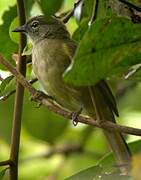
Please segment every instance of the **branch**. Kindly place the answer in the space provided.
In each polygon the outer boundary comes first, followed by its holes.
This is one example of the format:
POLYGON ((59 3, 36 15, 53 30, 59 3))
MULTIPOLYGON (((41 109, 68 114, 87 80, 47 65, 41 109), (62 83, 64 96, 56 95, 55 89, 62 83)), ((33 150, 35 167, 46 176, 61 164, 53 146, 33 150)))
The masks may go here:
MULTIPOLYGON (((72 115, 72 113, 62 108, 51 100, 50 98, 46 98, 48 97, 44 94, 39 94, 39 92, 33 87, 31 85, 25 78, 22 74, 17 71, 13 66, 0 55, 0 63, 4 65, 17 79, 30 93, 33 98, 33 100, 40 103, 45 106, 50 110, 53 112, 58 114, 66 118, 71 119, 72 115)), ((141 129, 134 128, 126 126, 124 126, 112 123, 113 122, 106 122, 100 121, 100 122, 95 119, 90 118, 82 116, 79 116, 77 119, 77 121, 81 123, 86 124, 100 128, 106 129, 110 131, 116 131, 124 133, 129 134, 140 136, 141 136, 141 129)))
POLYGON ((69 22, 68 21, 73 15, 76 8, 80 3, 81 2, 84 0, 79 0, 75 2, 74 5, 73 9, 71 10, 70 11, 63 19, 62 17, 62 21, 65 23, 69 22))
MULTIPOLYGON (((19 148, 20 140, 21 124, 23 104, 24 88, 20 83, 18 80, 16 87, 16 92, 14 108, 13 123, 12 129, 11 144, 10 159, 13 163, 10 167, 10 180, 18 180, 18 164, 19 148)), ((26 56, 23 56, 21 55, 25 46, 26 46, 26 37, 24 34, 20 34, 19 54, 19 58, 17 64, 17 69, 24 77, 26 73, 26 56)), ((26 21, 25 14, 24 4, 23 0, 17 0, 17 10, 19 18, 19 21, 20 25, 26 24, 25 23, 25 19, 26 21)))
POLYGON ((118 0, 122 3, 125 4, 129 7, 134 9, 139 12, 141 12, 141 8, 131 3, 126 1, 127 0, 118 0))
POLYGON ((83 151, 83 147, 79 144, 64 144, 66 145, 53 146, 46 152, 44 153, 31 156, 25 159, 21 159, 21 162, 27 161, 39 158, 49 158, 53 156, 54 155, 59 154, 68 155, 74 153, 82 152, 83 151))
MULTIPOLYGON (((0 97, 0 101, 5 101, 12 95, 17 91, 15 89, 11 91, 5 95, 1 96, 0 97)), ((32 84, 38 81, 38 79, 36 78, 29 80, 29 83, 32 84)))
POLYGON ((92 152, 88 150, 85 150, 83 145, 81 144, 66 144, 64 145, 55 146, 51 146, 51 148, 46 152, 39 154, 34 155, 20 160, 20 163, 33 160, 36 159, 46 158, 50 158, 55 155, 58 154, 66 156, 70 155, 74 153, 80 153, 78 154, 82 153, 88 156, 93 157, 99 158, 103 155, 100 153, 96 152, 92 152))
POLYGON ((7 161, 2 161, 0 162, 0 166, 8 166, 9 165, 10 166, 14 163, 10 160, 5 160, 7 161))
POLYGON ((95 1, 97 2, 93 1, 93 8, 91 18, 89 22, 89 28, 95 20, 96 20, 98 7, 99 0, 97 0, 95 1))
POLYGON ((13 90, 11 91, 5 95, 1 96, 0 97, 0 101, 4 101, 8 99, 8 98, 16 92, 16 90, 13 90))
POLYGON ((121 3, 126 5, 127 8, 128 6, 128 8, 130 12, 129 18, 130 16, 132 21, 134 23, 141 23, 141 18, 140 14, 141 10, 141 7, 139 7, 125 0, 119 0, 120 3, 121 1, 121 3), (138 12, 140 13, 137 13, 138 12))
POLYGON ((0 74, 0 81, 3 81, 4 80, 1 76, 0 74))

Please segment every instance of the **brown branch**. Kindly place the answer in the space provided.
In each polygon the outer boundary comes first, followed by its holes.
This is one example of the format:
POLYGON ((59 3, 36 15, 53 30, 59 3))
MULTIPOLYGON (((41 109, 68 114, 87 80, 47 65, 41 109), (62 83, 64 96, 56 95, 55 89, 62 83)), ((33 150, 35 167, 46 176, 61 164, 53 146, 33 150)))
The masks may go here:
POLYGON ((129 7, 134 9, 139 12, 141 12, 141 7, 139 7, 125 0, 118 0, 122 3, 125 4, 129 7))
POLYGON ((11 166, 13 162, 10 160, 5 160, 7 161, 2 161, 0 162, 0 166, 11 166))
MULTIPOLYGON (((53 112, 58 114, 66 118, 71 119, 72 115, 72 113, 62 108, 58 105, 53 102, 50 98, 46 98, 46 95, 44 94, 39 94, 37 90, 33 87, 31 85, 25 78, 22 74, 17 71, 16 70, 13 66, 0 55, 0 63, 4 65, 17 79, 30 93, 34 100, 40 103, 45 106, 50 110, 53 112)), ((106 129, 110 131, 116 131, 124 133, 129 134, 140 136, 141 136, 141 129, 134 128, 132 127, 124 126, 112 123, 113 122, 104 122, 102 121, 100 122, 91 118, 86 117, 82 116, 79 116, 77 119, 77 121, 81 123, 86 124, 100 128, 106 129)))
MULTIPOLYGON (((16 91, 14 108, 13 123, 12 129, 11 144, 10 159, 13 163, 10 167, 10 180, 18 180, 18 164, 19 148, 20 140, 21 124, 23 104, 24 88, 20 83, 18 80, 16 87, 16 91)), ((24 34, 20 34, 19 54, 19 59, 17 63, 17 70, 22 74, 25 76, 26 72, 26 56, 22 56, 22 54, 23 50, 26 45, 26 37, 24 34)), ((19 18, 19 24, 21 25, 25 24, 25 19, 26 21, 25 14, 24 4, 23 0, 17 0, 17 10, 19 18)))

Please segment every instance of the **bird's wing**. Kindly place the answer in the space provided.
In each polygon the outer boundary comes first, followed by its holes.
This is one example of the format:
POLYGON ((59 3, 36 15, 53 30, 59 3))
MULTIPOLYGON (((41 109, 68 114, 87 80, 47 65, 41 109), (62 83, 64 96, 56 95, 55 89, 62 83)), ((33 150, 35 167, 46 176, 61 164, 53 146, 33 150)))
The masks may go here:
MULTIPOLYGON (((94 106, 94 108, 96 112, 96 116, 97 120, 102 121, 110 121, 114 123, 116 123, 114 115, 115 113, 118 117, 118 112, 116 102, 114 97, 106 81, 102 80, 101 80, 94 86, 90 86, 88 87, 89 91, 87 91, 89 94, 91 98, 91 104, 92 108, 90 108, 91 110, 94 106)), ((123 164, 128 164, 130 161, 130 151, 121 133, 120 133, 116 131, 115 132, 111 131, 105 129, 104 132, 105 136, 106 136, 111 147, 115 155, 118 162, 118 163, 123 164)), ((64 45, 64 49, 70 60, 74 58, 73 57, 75 53, 77 45, 73 42, 75 41, 71 41, 64 45)), ((128 171, 129 166, 121 168, 121 171, 125 173, 128 171)), ((87 106, 87 103, 84 102, 84 106, 87 106)), ((90 109, 86 107, 84 107, 87 109, 90 109)), ((92 114, 91 111, 90 114, 92 114)))

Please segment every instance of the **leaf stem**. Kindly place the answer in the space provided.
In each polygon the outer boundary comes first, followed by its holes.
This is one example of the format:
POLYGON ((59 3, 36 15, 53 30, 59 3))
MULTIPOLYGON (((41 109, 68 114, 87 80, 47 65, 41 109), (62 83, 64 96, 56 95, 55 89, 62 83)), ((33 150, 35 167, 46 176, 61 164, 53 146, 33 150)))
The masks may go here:
POLYGON ((96 20, 98 7, 99 0, 95 0, 97 1, 93 1, 93 8, 91 18, 88 25, 89 25, 89 28, 95 20, 96 20))

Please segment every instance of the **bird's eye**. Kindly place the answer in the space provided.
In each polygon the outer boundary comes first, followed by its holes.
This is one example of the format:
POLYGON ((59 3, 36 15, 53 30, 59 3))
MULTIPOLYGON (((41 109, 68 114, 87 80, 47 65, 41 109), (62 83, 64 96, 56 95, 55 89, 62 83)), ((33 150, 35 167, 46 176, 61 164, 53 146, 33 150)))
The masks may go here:
POLYGON ((32 23, 31 27, 34 29, 36 29, 39 25, 40 24, 36 21, 32 23))

